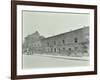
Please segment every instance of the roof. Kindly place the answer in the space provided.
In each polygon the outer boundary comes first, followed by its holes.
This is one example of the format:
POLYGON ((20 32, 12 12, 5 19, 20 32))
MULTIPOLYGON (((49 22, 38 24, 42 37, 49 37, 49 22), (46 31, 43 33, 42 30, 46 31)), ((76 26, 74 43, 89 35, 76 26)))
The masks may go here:
POLYGON ((63 33, 56 35, 45 38, 43 39, 48 39, 60 36, 70 33, 80 30, 87 29, 89 29, 89 27, 84 27, 74 30, 64 33, 63 33))

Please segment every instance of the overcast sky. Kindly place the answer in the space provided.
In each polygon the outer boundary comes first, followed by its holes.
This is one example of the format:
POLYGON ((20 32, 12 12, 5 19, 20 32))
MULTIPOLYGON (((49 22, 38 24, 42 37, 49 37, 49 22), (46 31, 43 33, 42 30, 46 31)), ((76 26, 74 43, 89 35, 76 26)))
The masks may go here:
POLYGON ((41 12, 27 11, 23 11, 23 15, 22 13, 23 17, 23 37, 25 37, 30 34, 35 33, 33 32, 37 31, 42 35, 45 37, 47 37, 55 35, 62 33, 67 32, 71 30, 74 30, 85 26, 89 26, 89 14, 72 13, 64 13, 48 12, 41 12))

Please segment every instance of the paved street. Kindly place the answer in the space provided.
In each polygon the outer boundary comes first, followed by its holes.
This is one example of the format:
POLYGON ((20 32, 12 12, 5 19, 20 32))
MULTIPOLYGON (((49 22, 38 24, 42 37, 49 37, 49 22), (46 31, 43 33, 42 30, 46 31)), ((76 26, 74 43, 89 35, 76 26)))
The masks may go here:
POLYGON ((62 58, 58 58, 46 56, 35 54, 33 55, 23 55, 23 66, 24 70, 26 68, 43 68, 56 67, 69 67, 82 66, 88 66, 89 65, 89 61, 79 60, 73 60, 62 58))

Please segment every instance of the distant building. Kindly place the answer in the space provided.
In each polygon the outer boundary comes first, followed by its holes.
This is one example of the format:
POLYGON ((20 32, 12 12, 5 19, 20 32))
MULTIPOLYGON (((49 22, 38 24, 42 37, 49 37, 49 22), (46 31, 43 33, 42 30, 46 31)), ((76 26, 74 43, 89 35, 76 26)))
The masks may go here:
POLYGON ((25 44, 27 45, 27 49, 29 49, 31 47, 32 50, 30 50, 30 53, 34 54, 35 53, 47 54, 52 55, 60 55, 75 56, 88 56, 89 54, 89 27, 85 27, 75 30, 73 30, 69 32, 64 33, 57 35, 46 38, 42 37, 42 39, 38 32, 33 33, 35 34, 29 35, 29 36, 25 38, 25 44), (28 37, 29 39, 29 40, 27 39, 28 37))
POLYGON ((40 35, 38 31, 36 31, 36 32, 30 35, 29 35, 26 37, 25 38, 23 45, 23 53, 28 54, 41 53, 42 49, 42 47, 41 40, 45 37, 41 36, 40 35))

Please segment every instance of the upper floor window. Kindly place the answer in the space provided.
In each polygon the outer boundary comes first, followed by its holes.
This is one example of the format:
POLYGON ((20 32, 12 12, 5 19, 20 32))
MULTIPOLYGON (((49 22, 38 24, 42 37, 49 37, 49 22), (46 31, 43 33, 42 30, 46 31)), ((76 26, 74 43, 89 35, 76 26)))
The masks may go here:
POLYGON ((56 41, 54 41, 54 45, 56 45, 56 41))
POLYGON ((47 46, 49 46, 49 43, 47 43, 47 46))
POLYGON ((62 40, 62 43, 65 44, 65 40, 62 40))
POLYGON ((75 37, 74 42, 77 43, 78 41, 77 37, 76 39, 75 37))

